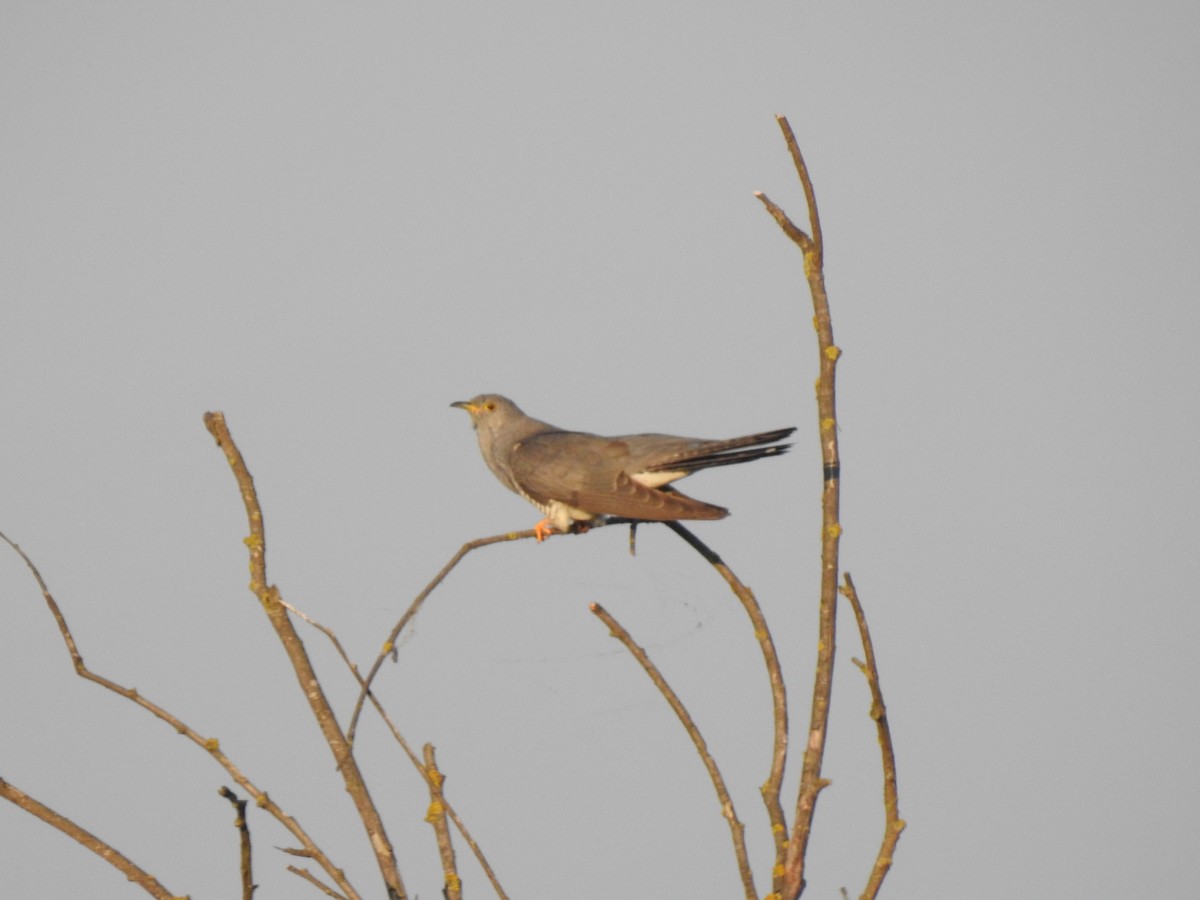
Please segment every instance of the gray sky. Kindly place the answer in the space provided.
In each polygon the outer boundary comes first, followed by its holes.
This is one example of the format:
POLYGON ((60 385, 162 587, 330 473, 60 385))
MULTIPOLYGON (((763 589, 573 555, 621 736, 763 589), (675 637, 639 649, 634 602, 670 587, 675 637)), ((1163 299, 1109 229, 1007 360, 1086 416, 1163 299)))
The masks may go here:
MULTIPOLYGON (((406 603, 466 539, 531 526, 538 514, 492 480, 455 400, 497 390, 558 425, 611 433, 652 430, 721 437, 796 423, 798 447, 785 459, 698 475, 686 492, 733 509, 730 519, 695 527, 758 593, 785 657, 795 726, 788 795, 798 775, 815 645, 820 467, 812 389, 817 362, 799 256, 752 196, 761 189, 803 220, 802 198, 772 115, 788 114, 812 169, 827 237, 827 277, 839 345, 844 557, 870 614, 896 743, 905 831, 885 893, 895 898, 1185 897, 1200 879, 1195 651, 1200 638, 1196 244, 1200 221, 1200 7, 1186 2, 1018 3, 766 3, 753 6, 530 3, 424 8, 394 3, 4 3, 0 16, 0 268, 3 284, 0 528, 32 554, 68 616, 87 663, 209 733, 375 897, 381 884, 280 648, 246 587, 245 520, 230 472, 201 424, 204 410, 223 409, 256 478, 267 519, 270 575, 290 601, 332 627, 365 665, 406 603)), ((748 623, 719 578, 665 529, 644 528, 633 559, 623 530, 489 548, 468 559, 432 599, 377 685, 411 741, 436 743, 451 795, 514 898, 739 897, 727 830, 700 763, 663 701, 586 607, 601 601, 646 645, 705 730, 746 824, 761 894, 769 889, 770 840, 757 789, 768 773, 770 726, 767 684, 748 623)), ((0 775, 107 839, 181 894, 226 898, 236 891, 236 840, 218 766, 143 711, 76 678, 32 579, 8 551, 0 553, 0 775)), ((843 616, 831 735, 805 896, 861 890, 882 831, 878 754, 849 618, 843 616)), ((6 896, 140 897, 116 872, 10 805, 0 806, 0 875, 6 896)), ((359 745, 412 894, 439 896, 441 882, 420 781, 371 721, 359 745)), ((260 898, 304 895, 273 846, 291 844, 281 828, 252 815, 260 898)), ((305 632, 335 704, 348 711, 354 689, 322 638, 305 632)), ((463 862, 470 897, 487 896, 480 873, 463 862)))

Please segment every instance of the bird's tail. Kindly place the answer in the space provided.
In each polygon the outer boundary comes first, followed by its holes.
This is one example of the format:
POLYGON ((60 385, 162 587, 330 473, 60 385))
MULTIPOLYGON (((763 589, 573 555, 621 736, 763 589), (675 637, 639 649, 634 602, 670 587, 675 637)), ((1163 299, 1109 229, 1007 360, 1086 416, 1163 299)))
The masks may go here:
POLYGON ((747 462, 770 456, 776 456, 784 453, 793 445, 776 443, 791 435, 796 429, 792 427, 725 440, 704 442, 675 454, 668 458, 646 467, 646 471, 659 472, 681 472, 686 474, 706 468, 747 462))

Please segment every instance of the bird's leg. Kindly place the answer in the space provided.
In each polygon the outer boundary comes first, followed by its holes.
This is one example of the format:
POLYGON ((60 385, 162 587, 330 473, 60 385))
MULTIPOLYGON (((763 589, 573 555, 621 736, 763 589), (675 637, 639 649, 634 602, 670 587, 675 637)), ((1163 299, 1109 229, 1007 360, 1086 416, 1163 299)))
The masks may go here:
POLYGON ((566 531, 561 531, 555 526, 550 518, 546 518, 538 522, 534 527, 536 541, 541 542, 551 535, 556 533, 571 534, 582 534, 588 532, 591 526, 581 521, 571 521, 566 531))

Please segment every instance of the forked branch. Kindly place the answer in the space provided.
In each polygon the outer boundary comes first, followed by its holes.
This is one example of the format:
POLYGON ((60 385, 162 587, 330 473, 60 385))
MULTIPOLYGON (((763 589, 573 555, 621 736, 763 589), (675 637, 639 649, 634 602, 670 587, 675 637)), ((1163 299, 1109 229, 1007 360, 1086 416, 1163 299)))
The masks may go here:
MULTIPOLYGON (((485 855, 454 808, 446 798, 439 782, 436 788, 442 810, 463 837, 492 886, 499 900, 509 900, 485 855)), ((374 692, 367 691, 365 694, 403 752, 411 763, 426 781, 432 793, 435 788, 431 780, 435 771, 439 779, 445 780, 440 770, 430 770, 414 752, 374 692)), ((362 689, 366 681, 349 657, 335 632, 284 601, 284 605, 295 615, 303 620, 326 636, 362 689)), ((528 536, 534 536, 531 530, 528 536)))
POLYGON ((266 569, 266 542, 263 518, 251 475, 226 425, 223 414, 212 411, 204 416, 205 425, 223 451, 237 481, 249 521, 250 535, 245 541, 250 553, 251 589, 259 599, 286 652, 312 712, 329 746, 365 829, 388 891, 389 900, 403 900, 406 896, 391 843, 348 742, 326 697, 302 642, 289 617, 277 587, 268 584, 266 569))
POLYGON ((794 134, 785 117, 776 117, 804 190, 812 235, 797 227, 782 209, 761 193, 757 195, 783 230, 803 253, 804 269, 814 307, 814 325, 818 339, 820 373, 816 387, 819 431, 824 473, 822 504, 822 563, 817 656, 809 730, 803 762, 794 823, 785 857, 780 895, 785 900, 793 900, 803 891, 805 856, 819 792, 827 785, 821 774, 823 755, 827 737, 835 647, 839 562, 838 557, 841 528, 839 520, 840 475, 835 396, 836 363, 841 353, 834 342, 830 310, 823 277, 823 240, 813 185, 794 134))

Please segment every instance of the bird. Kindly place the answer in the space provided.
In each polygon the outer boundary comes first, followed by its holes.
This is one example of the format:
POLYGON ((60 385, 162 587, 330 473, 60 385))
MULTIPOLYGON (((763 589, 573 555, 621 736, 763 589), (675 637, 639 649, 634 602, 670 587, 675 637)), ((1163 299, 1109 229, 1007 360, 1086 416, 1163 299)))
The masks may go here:
POLYGON ((671 487, 671 483, 702 469, 745 462, 783 454, 792 445, 779 443, 795 432, 795 426, 723 440, 700 439, 662 434, 640 434, 611 437, 562 429, 526 415, 512 400, 498 394, 480 394, 472 399, 449 404, 469 413, 484 461, 500 482, 538 508, 545 517, 534 528, 538 543, 552 533, 583 530, 597 518, 612 516, 642 521, 711 520, 727 517, 728 509, 688 497, 671 487))

